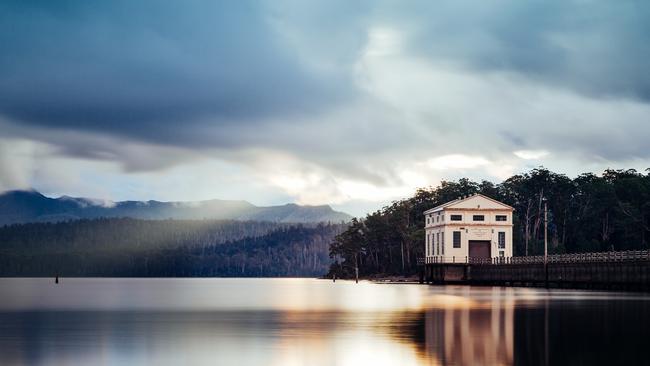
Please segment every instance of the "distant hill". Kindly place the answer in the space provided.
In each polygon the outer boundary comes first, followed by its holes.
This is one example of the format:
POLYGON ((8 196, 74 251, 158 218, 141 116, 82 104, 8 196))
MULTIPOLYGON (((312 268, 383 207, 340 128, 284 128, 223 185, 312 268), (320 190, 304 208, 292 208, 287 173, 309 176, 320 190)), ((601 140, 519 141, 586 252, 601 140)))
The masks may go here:
POLYGON ((313 206, 305 206, 294 204, 276 206, 258 207, 246 201, 226 200, 213 200, 190 202, 130 201, 114 202, 64 196, 57 198, 47 197, 36 191, 8 191, 0 195, 0 226, 10 224, 34 222, 57 222, 66 220, 121 217, 152 220, 175 219, 196 220, 196 219, 265 221, 285 223, 307 223, 328 222, 337 223, 350 220, 351 216, 345 213, 333 210, 329 205, 313 206))

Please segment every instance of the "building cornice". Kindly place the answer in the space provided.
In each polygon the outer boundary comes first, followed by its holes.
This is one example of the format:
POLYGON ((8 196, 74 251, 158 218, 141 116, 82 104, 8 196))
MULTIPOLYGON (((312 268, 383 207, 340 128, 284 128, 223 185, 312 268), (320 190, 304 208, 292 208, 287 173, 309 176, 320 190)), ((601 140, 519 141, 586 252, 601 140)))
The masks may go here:
POLYGON ((473 195, 460 198, 448 202, 437 206, 424 212, 425 215, 436 212, 444 210, 450 210, 449 206, 452 206, 463 202, 471 199, 475 197, 481 197, 485 199, 493 202, 504 207, 499 209, 493 209, 496 210, 503 210, 514 211, 514 208, 502 202, 496 200, 492 198, 479 193, 473 195))
POLYGON ((445 223, 447 224, 437 225, 431 225, 424 227, 427 228, 437 228, 446 226, 457 227, 464 227, 469 228, 478 226, 483 227, 513 227, 513 224, 501 223, 492 223, 494 224, 486 223, 445 223))
POLYGON ((507 208, 445 208, 441 210, 446 211, 452 212, 451 211, 457 212, 460 211, 480 211, 484 212, 487 211, 508 212, 513 212, 514 210, 515 209, 507 208))

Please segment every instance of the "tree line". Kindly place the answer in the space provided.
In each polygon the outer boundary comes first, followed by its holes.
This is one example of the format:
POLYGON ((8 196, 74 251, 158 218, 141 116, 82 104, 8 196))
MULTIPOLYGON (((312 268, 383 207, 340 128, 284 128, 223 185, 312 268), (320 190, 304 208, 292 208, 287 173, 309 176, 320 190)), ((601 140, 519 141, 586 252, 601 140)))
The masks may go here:
POLYGON ((386 275, 413 275, 417 268, 416 259, 423 256, 425 235, 423 211, 464 196, 480 193, 505 203, 515 208, 514 217, 513 244, 514 256, 543 254, 543 221, 544 201, 548 206, 549 253, 554 254, 619 250, 648 249, 650 239, 650 168, 644 173, 633 169, 623 170, 607 170, 601 175, 586 173, 572 179, 563 174, 554 173, 544 168, 537 168, 526 173, 515 175, 498 184, 487 181, 475 182, 465 178, 454 181, 443 181, 439 186, 418 189, 413 197, 397 201, 361 219, 353 219, 348 229, 337 236, 330 246, 330 256, 333 260, 328 276, 352 277, 357 264, 361 276, 386 275))
POLYGON ((329 244, 335 236, 345 229, 345 224, 285 224, 269 222, 218 220, 145 220, 125 218, 105 218, 51 223, 18 224, 0 227, 0 276, 100 276, 135 277, 225 276, 247 277, 256 276, 318 276, 326 272, 331 261, 328 255, 329 244))

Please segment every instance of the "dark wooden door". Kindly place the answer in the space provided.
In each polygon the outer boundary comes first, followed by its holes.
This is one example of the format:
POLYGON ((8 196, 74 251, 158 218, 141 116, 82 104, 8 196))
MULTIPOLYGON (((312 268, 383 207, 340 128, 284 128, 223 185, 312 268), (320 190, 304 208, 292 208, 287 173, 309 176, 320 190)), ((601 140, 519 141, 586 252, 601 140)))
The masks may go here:
POLYGON ((474 258, 491 258, 491 241, 469 241, 469 257, 474 258))

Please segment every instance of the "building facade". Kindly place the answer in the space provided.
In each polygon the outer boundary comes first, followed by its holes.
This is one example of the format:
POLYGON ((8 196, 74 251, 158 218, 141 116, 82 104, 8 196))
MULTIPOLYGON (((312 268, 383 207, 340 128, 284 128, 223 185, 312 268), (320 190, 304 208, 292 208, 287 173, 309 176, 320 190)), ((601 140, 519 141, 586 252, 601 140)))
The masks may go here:
POLYGON ((464 262, 471 258, 480 258, 484 259, 512 257, 513 208, 481 194, 477 194, 472 196, 461 198, 436 207, 424 212, 425 220, 425 254, 427 262, 464 262))

